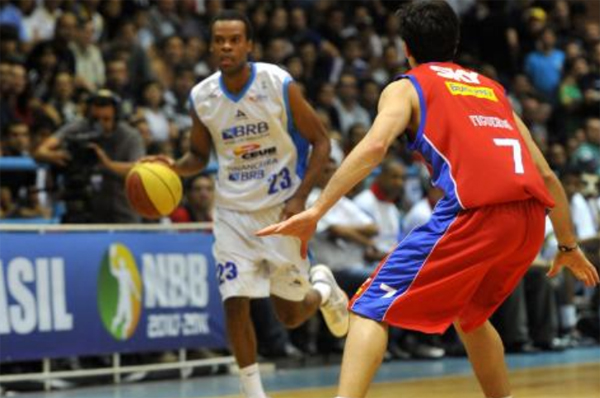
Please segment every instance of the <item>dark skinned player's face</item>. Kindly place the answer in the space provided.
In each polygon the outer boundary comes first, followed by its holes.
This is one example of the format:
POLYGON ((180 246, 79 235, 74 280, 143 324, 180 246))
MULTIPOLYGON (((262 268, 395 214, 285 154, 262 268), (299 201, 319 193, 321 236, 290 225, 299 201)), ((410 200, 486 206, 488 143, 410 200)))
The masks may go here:
POLYGON ((216 21, 212 28, 212 35, 210 49, 212 53, 216 58, 218 62, 219 68, 224 75, 234 75, 242 71, 246 64, 248 59, 248 55, 252 50, 253 42, 247 39, 245 26, 243 22, 235 20, 229 21, 216 21))

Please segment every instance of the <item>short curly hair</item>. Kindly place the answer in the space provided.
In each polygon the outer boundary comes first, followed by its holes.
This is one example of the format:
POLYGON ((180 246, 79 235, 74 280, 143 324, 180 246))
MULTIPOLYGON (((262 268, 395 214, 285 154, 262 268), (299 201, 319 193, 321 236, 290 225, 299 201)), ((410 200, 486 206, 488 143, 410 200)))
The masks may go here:
POLYGON ((236 10, 227 9, 222 11, 212 19, 210 26, 210 34, 212 39, 212 33, 214 24, 219 21, 238 21, 243 22, 245 26, 246 40, 254 40, 254 31, 251 23, 247 16, 236 10))

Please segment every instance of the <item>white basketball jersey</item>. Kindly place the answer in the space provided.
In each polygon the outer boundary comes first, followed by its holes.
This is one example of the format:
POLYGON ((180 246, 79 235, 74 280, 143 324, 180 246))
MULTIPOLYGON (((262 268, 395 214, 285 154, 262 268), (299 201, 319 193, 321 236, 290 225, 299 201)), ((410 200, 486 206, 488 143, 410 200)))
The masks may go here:
POLYGON ((200 120, 209 130, 216 150, 219 166, 216 187, 216 206, 241 211, 254 211, 278 205, 288 199, 298 188, 305 171, 308 152, 308 143, 295 129, 288 99, 288 86, 292 79, 288 73, 277 66, 265 63, 251 63, 251 76, 241 92, 235 95, 227 91, 220 72, 215 73, 194 87, 191 92, 191 102, 200 120))

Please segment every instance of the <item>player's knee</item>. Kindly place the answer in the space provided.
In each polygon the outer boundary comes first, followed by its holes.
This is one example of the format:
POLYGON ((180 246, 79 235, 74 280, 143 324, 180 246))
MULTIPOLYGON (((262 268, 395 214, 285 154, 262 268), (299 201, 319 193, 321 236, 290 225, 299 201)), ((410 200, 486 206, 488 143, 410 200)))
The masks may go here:
POLYGON ((295 316, 288 316, 287 318, 286 316, 282 322, 287 329, 293 329, 298 327, 303 323, 303 319, 299 317, 295 316))
POLYGON ((287 328, 292 329, 298 327, 303 323, 303 319, 300 314, 295 311, 280 311, 277 316, 281 323, 287 328))

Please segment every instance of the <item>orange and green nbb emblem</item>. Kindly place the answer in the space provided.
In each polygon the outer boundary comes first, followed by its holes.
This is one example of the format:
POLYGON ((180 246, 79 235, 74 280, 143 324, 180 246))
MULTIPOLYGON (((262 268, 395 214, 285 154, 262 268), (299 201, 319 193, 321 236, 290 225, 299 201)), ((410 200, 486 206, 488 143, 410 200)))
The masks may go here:
POLYGON ((131 252, 124 244, 115 243, 110 245, 103 257, 98 277, 98 306, 103 325, 110 334, 117 340, 127 340, 134 334, 140 318, 141 312, 142 284, 135 260, 131 252))

